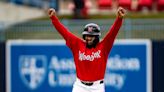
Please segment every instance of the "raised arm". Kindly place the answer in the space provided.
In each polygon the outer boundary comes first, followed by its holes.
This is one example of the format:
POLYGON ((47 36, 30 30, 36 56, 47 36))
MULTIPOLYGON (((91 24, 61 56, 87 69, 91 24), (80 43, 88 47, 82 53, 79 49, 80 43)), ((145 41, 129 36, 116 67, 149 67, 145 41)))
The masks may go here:
POLYGON ((55 9, 52 8, 48 10, 48 14, 52 22, 52 23, 57 30, 63 37, 66 41, 70 39, 78 38, 70 32, 59 20, 56 15, 56 13, 55 9))
POLYGON ((105 50, 106 48, 108 52, 111 48, 115 39, 122 24, 123 18, 125 15, 125 9, 124 9, 121 7, 119 7, 117 11, 117 17, 114 23, 109 30, 109 32, 107 34, 104 38, 102 42, 103 42, 105 47, 106 47, 105 50))
POLYGON ((105 37, 104 40, 114 39, 116 36, 122 24, 123 17, 125 16, 125 10, 121 7, 119 7, 117 11, 117 17, 113 25, 112 26, 109 30, 109 31, 105 37))

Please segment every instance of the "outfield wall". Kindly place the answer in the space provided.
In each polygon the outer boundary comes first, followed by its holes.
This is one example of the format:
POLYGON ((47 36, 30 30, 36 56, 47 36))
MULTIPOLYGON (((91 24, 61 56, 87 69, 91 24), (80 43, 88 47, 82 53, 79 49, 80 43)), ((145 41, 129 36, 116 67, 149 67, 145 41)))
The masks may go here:
MULTIPOLYGON (((1 51, 0 58, 2 62, 1 67, 1 71, 2 76, 0 76, 0 92, 5 92, 5 77, 7 80, 7 88, 6 92, 21 92, 22 90, 25 92, 38 92, 45 89, 51 92, 60 92, 64 91, 67 92, 71 92, 72 85, 75 78, 75 69, 73 63, 72 55, 64 53, 62 52, 68 51, 70 54, 70 50, 65 46, 63 41, 45 40, 37 40, 37 42, 29 40, 24 41, 23 39, 18 41, 10 41, 6 46, 7 53, 6 54, 6 62, 7 66, 5 71, 5 64, 4 66, 5 58, 5 43, 0 43, 1 51), (35 60, 41 62, 39 66, 45 67, 45 72, 39 73, 45 77, 41 77, 39 84, 35 84, 31 85, 29 84, 28 79, 21 71, 24 67, 23 66, 25 61, 30 61, 35 60), (30 47, 31 42, 39 47, 34 46, 30 47), (8 54, 10 50, 12 53, 8 54)), ((133 92, 137 91, 144 92, 153 92, 164 91, 163 87, 163 65, 164 65, 163 61, 164 59, 162 54, 164 50, 163 45, 164 47, 164 42, 158 41, 153 41, 152 43, 148 40, 135 40, 121 41, 116 41, 116 42, 108 59, 107 69, 106 76, 106 92, 111 91, 115 92, 116 91, 128 92, 133 90, 133 92), (148 46, 149 50, 147 54, 148 49, 144 49, 146 48, 145 41, 148 46), (145 62, 150 60, 149 64, 145 62), (151 78, 151 73, 153 73, 153 77, 151 78), (150 64, 152 58, 152 66, 150 64), (147 71, 148 68, 151 71, 147 71), (126 89, 129 87, 130 85, 130 89, 126 89), (127 66, 131 65, 134 67, 127 66), (141 78, 137 76, 142 76, 141 78), (133 45, 129 44, 133 43, 133 45), (120 64, 121 66, 117 66, 120 64)))
POLYGON ((5 43, 4 42, 0 42, 0 92, 5 92, 5 84, 6 86, 5 81, 5 43))
POLYGON ((152 49, 153 53, 153 92, 164 92, 164 85, 163 87, 164 83, 164 70, 163 72, 164 68, 164 53, 163 55, 164 49, 164 41, 153 41, 153 51, 152 49))

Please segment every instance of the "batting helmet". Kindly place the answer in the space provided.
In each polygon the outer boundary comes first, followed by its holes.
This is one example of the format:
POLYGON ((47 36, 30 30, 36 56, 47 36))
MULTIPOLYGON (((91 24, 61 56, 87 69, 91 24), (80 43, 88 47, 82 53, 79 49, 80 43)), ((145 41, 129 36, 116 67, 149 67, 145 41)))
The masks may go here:
POLYGON ((85 25, 84 30, 82 33, 82 35, 91 35, 100 36, 101 35, 100 28, 97 24, 93 23, 88 23, 90 24, 85 25))

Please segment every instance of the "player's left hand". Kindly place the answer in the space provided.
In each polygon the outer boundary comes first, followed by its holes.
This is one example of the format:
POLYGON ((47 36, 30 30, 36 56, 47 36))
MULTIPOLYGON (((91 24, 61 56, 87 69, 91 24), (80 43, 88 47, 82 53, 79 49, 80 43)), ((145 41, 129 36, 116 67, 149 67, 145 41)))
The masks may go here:
POLYGON ((124 8, 120 7, 119 7, 117 11, 117 15, 119 18, 123 18, 126 14, 126 10, 124 8))

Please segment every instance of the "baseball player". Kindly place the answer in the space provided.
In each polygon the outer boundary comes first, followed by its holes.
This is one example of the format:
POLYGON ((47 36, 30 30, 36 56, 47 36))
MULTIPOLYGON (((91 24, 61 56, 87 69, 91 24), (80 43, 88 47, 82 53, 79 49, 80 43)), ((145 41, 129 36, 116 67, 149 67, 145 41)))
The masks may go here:
POLYGON ((57 30, 62 36, 65 40, 66 41, 66 45, 70 48, 74 57, 74 61, 76 69, 76 72, 77 78, 73 86, 72 92, 105 92, 104 78, 106 67, 108 55, 112 47, 117 34, 122 24, 123 18, 125 15, 125 9, 124 9, 121 7, 119 7, 117 11, 117 17, 114 23, 109 30, 109 31, 102 41, 100 41, 101 30, 99 26, 98 25, 94 23, 90 23, 85 26, 83 31, 82 34, 82 38, 83 39, 79 38, 70 32, 59 20, 56 15, 55 9, 52 9, 52 8, 48 10, 48 14, 52 22, 52 23, 57 30))

